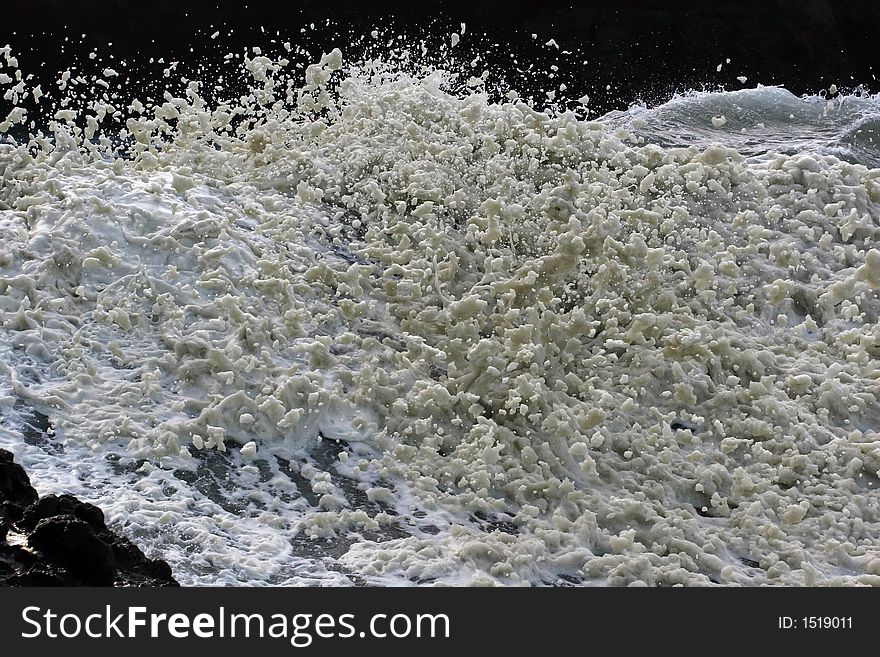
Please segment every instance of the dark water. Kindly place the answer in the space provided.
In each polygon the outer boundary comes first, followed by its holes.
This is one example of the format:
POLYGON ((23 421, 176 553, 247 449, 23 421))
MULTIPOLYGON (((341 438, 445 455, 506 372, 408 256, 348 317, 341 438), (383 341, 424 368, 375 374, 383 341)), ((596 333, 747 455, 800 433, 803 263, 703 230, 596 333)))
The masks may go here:
POLYGON ((746 1, 698 2, 675 0, 660 3, 635 0, 608 2, 572 2, 525 0, 503 3, 444 0, 362 2, 358 0, 270 0, 246 2, 235 0, 154 1, 94 0, 84 4, 58 0, 34 0, 5 6, 0 43, 12 43, 20 54, 23 66, 52 84, 55 70, 98 47, 118 60, 155 55, 191 62, 273 39, 326 43, 325 34, 365 33, 376 27, 392 26, 403 34, 445 33, 465 21, 470 35, 486 33, 487 47, 496 42, 508 47, 483 49, 487 64, 507 77, 515 87, 546 86, 547 79, 536 80, 529 66, 544 70, 540 63, 558 55, 543 46, 552 37, 563 51, 570 51, 571 66, 560 67, 556 80, 567 85, 572 98, 589 92, 594 113, 623 109, 638 99, 654 105, 667 100, 676 90, 741 88, 736 78, 744 75, 753 84, 780 85, 797 95, 819 91, 834 82, 843 88, 863 84, 876 91, 876 36, 880 31, 880 12, 871 0, 746 1), (223 33, 222 44, 210 38, 216 29, 223 33), (315 25, 302 35, 300 27, 315 25))

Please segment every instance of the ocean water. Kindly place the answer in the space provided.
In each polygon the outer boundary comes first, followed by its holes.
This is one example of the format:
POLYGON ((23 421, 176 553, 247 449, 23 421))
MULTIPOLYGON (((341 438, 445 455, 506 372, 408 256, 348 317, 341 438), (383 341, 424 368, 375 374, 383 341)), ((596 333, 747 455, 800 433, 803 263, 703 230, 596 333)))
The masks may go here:
POLYGON ((799 97, 780 87, 757 87, 724 92, 694 92, 680 95, 657 107, 635 105, 626 111, 609 113, 601 119, 606 125, 628 129, 639 137, 665 147, 676 147, 722 143, 747 156, 760 156, 770 153, 793 155, 803 152, 817 152, 870 167, 878 167, 879 109, 877 96, 856 89, 846 93, 828 93, 799 97))
POLYGON ((661 105, 590 117, 584 104, 560 96, 549 108, 504 90, 493 77, 415 65, 406 57, 348 59, 336 49, 302 67, 253 51, 240 61, 247 92, 225 100, 204 93, 208 81, 187 81, 152 104, 114 95, 116 71, 59 75, 58 90, 33 92, 7 49, 0 180, 0 446, 15 452, 41 493, 70 492, 103 508, 112 526, 169 563, 182 584, 315 585, 880 585, 880 440, 878 436, 880 231, 880 99, 854 90, 798 98, 778 86, 682 94, 661 105))

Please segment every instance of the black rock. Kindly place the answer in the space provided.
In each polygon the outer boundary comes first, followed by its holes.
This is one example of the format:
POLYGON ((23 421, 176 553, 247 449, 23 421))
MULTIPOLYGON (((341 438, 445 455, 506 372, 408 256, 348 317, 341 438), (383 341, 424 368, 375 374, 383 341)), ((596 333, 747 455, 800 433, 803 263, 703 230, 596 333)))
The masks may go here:
POLYGON ((47 587, 66 586, 70 585, 67 579, 65 570, 55 566, 49 565, 44 566, 35 566, 23 571, 18 572, 6 579, 5 585, 12 587, 47 587))
POLYGON ((48 495, 33 503, 23 514, 18 526, 28 530, 34 530, 40 521, 51 517, 67 515, 73 516, 96 529, 106 529, 104 514, 98 507, 81 501, 70 495, 48 495))
POLYGON ((38 495, 36 491, 31 485, 26 473, 22 467, 14 462, 12 454, 4 450, 0 450, 0 517, 17 518, 23 508, 37 501, 38 495))
POLYGON ((0 582, 0 586, 178 586, 170 567, 165 561, 148 559, 135 544, 108 529, 101 509, 69 495, 38 497, 23 468, 14 462, 10 452, 0 449, 0 582))
POLYGON ((111 547, 99 538, 92 526, 72 515, 65 514, 46 518, 40 521, 28 537, 28 545, 39 551, 51 561, 68 569, 73 576, 90 585, 109 586, 114 583, 116 576, 116 569, 111 547))

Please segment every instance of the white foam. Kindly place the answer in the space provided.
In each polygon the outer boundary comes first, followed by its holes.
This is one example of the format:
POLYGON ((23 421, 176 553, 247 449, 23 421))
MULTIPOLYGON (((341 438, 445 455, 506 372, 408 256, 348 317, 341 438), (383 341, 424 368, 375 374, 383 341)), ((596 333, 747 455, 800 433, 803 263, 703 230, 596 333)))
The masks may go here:
MULTIPOLYGON (((369 581, 492 584, 555 583, 558 578, 605 584, 878 584, 876 358, 880 258, 876 250, 880 171, 812 151, 750 159, 721 143, 684 147, 653 144, 613 120, 586 122, 572 113, 537 110, 521 101, 489 102, 482 77, 461 86, 443 70, 412 74, 375 62, 347 68, 339 49, 305 69, 305 82, 289 86, 285 63, 258 54, 244 61, 253 86, 242 108, 210 107, 191 85, 184 96, 127 117, 126 130, 135 139, 125 158, 108 151, 97 124, 82 132, 59 107, 52 140, 0 147, 0 308, 4 420, 0 436, 27 463, 42 490, 72 490, 104 506, 112 520, 169 558, 184 582, 347 582, 315 556, 330 539, 344 571, 369 581), (20 425, 30 407, 48 414, 58 438, 42 446, 20 442, 20 425)), ((679 112, 681 99, 660 110, 679 112)))

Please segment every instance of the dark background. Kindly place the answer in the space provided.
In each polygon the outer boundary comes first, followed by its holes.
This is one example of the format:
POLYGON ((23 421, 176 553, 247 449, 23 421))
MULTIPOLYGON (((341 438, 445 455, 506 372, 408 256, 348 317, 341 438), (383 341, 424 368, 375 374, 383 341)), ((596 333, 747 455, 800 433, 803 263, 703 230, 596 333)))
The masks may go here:
MULTIPOLYGON (((217 47, 219 55, 237 46, 260 45, 269 38, 260 29, 293 41, 304 24, 330 19, 357 32, 369 32, 373 27, 393 24, 404 31, 445 33, 440 26, 467 22, 469 33, 487 32, 487 39, 502 44, 508 54, 489 56, 490 64, 510 68, 509 52, 516 52, 522 63, 549 57, 545 41, 554 37, 562 49, 581 49, 583 55, 556 80, 568 82, 571 95, 588 92, 596 112, 625 107, 638 98, 653 104, 667 99, 674 91, 689 88, 741 88, 735 77, 747 75, 748 84, 780 84, 797 94, 817 91, 833 83, 845 88, 862 84, 877 92, 873 62, 880 60, 876 46, 880 32, 880 4, 875 0, 652 1, 638 0, 567 2, 456 0, 237 0, 12 0, 3 6, 0 45, 9 42, 19 52, 22 66, 51 82, 55 71, 97 45, 123 59, 136 55, 186 59, 217 47), (208 35, 224 26, 234 28, 234 35, 213 43, 208 35), (720 74, 715 67, 729 58, 720 74), (83 44, 78 44, 80 34, 87 34, 83 44)), ((327 37, 325 48, 346 45, 327 37)))

